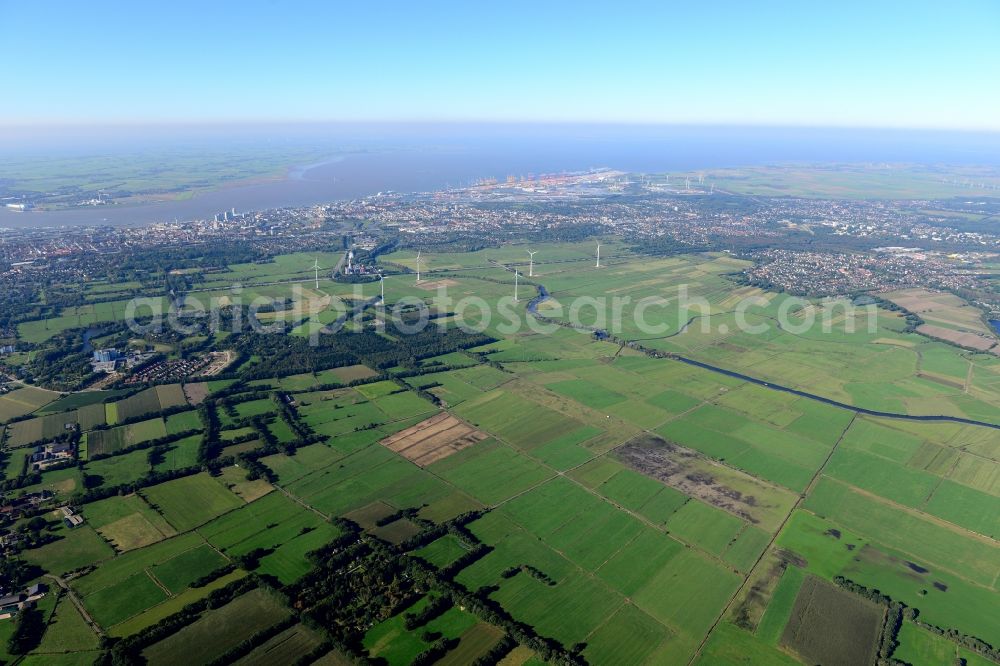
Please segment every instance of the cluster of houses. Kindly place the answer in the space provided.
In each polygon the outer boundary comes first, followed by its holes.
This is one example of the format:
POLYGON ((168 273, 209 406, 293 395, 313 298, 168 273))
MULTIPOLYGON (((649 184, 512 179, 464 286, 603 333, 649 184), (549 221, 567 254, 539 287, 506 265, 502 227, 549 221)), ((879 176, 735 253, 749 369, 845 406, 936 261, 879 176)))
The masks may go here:
MULTIPOLYGON (((51 491, 45 490, 39 492, 29 493, 22 496, 5 500, 7 503, 0 507, 0 525, 9 526, 21 519, 35 514, 41 505, 53 499, 54 495, 51 491)), ((0 534, 0 551, 5 553, 17 549, 23 540, 23 536, 20 532, 13 530, 3 530, 0 534)))
MULTIPOLYGON (((196 373, 208 365, 212 357, 208 356, 201 356, 194 359, 177 359, 167 360, 155 363, 136 372, 125 380, 127 384, 137 384, 149 382, 170 381, 179 381, 196 373)), ((147 360, 152 357, 152 354, 143 354, 141 360, 147 360)))
POLYGON ((56 442, 37 446, 32 453, 30 457, 30 463, 32 470, 37 471, 43 470, 54 465, 73 459, 73 444, 65 442, 56 442))
MULTIPOLYGON (((12 592, 0 587, 0 620, 13 618, 24 609, 32 607, 35 602, 45 596, 48 590, 45 584, 36 583, 18 592, 12 592)), ((5 522, 23 517, 31 510, 37 508, 39 504, 52 498, 52 493, 45 491, 41 493, 34 493, 12 500, 10 504, 0 508, 0 512, 5 522)), ((6 552, 14 552, 20 548, 24 536, 20 531, 10 530, 0 535, 0 549, 6 552)), ((69 529, 84 524, 84 518, 68 505, 60 508, 64 523, 69 529)))
POLYGON ((18 520, 33 513, 42 504, 52 499, 54 495, 50 490, 43 490, 36 492, 28 493, 22 496, 10 499, 4 506, 0 507, 0 523, 7 524, 18 520))
POLYGON ((7 594, 0 598, 0 620, 12 618, 23 609, 31 607, 35 602, 45 596, 48 587, 41 583, 37 583, 17 593, 7 594))
MULTIPOLYGON (((24 518, 37 515, 41 506, 55 497, 51 491, 42 491, 11 499, 4 506, 0 507, 0 525, 9 526, 24 518)), ((19 531, 11 529, 0 532, 0 552, 16 550, 23 540, 23 534, 19 531)), ((68 505, 59 508, 63 522, 70 529, 84 525, 85 519, 72 507, 68 505)))

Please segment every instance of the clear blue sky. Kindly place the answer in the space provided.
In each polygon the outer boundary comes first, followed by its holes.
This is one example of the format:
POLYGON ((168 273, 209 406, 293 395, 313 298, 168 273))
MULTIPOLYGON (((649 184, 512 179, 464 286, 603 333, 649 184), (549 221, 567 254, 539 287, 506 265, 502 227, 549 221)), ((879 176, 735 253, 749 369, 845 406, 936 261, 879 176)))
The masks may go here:
POLYGON ((489 2, 258 1, 142 2, 0 0, 0 124, 107 123, 333 120, 404 121, 501 121, 753 124, 900 127, 1000 130, 1000 4, 997 0, 769 2, 732 1, 595 3, 489 2))

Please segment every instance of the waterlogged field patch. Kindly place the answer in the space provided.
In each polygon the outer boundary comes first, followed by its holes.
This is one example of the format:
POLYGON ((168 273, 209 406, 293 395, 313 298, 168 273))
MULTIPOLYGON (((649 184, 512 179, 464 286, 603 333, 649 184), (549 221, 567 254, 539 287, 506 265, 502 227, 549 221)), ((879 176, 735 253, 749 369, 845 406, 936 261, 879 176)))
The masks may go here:
POLYGON ((739 517, 768 531, 774 531, 790 510, 795 500, 795 495, 785 489, 770 485, 736 470, 712 463, 695 452, 651 435, 641 435, 615 451, 614 457, 632 469, 739 517))

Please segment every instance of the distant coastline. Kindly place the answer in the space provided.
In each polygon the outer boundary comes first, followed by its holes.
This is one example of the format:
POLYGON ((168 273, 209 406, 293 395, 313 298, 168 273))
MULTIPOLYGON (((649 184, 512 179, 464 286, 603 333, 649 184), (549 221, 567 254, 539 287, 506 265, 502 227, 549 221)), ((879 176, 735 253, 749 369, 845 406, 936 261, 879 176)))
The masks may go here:
POLYGON ((970 147, 973 137, 965 137, 958 147, 943 147, 938 134, 896 133, 873 142, 870 130, 810 130, 803 128, 634 128, 560 130, 545 128, 506 135, 449 137, 416 135, 396 140, 391 148, 376 143, 337 154, 331 149, 332 157, 292 166, 272 177, 258 177, 172 195, 159 202, 85 207, 54 211, 15 211, 0 206, 0 228, 52 227, 94 225, 124 226, 208 218, 234 208, 239 211, 308 206, 373 195, 379 192, 425 192, 471 184, 480 179, 581 171, 597 167, 648 173, 822 162, 865 164, 965 164, 1000 165, 990 139, 970 147))

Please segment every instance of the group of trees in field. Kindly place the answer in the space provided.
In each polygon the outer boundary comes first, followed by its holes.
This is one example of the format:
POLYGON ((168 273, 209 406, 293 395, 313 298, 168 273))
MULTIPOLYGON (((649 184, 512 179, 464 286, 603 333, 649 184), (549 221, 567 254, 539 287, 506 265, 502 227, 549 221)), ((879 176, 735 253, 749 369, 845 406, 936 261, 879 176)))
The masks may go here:
POLYGON ((243 373, 244 378, 250 380, 316 372, 322 370, 362 363, 378 370, 398 366, 414 366, 420 360, 490 343, 496 340, 486 334, 469 333, 453 327, 443 329, 430 325, 417 332, 404 332, 392 323, 388 323, 384 335, 372 330, 339 333, 334 335, 320 335, 317 344, 311 344, 309 340, 296 336, 270 335, 252 332, 242 333, 235 343, 236 350, 247 356, 254 356, 260 359, 243 373))
MULTIPOLYGON (((562 664, 584 663, 578 651, 583 646, 567 649, 556 641, 539 636, 533 628, 512 618, 499 604, 488 597, 493 588, 470 591, 453 579, 457 572, 491 549, 480 541, 464 526, 482 515, 481 511, 471 512, 439 524, 419 519, 413 510, 404 510, 379 522, 393 521, 406 517, 424 528, 419 533, 395 546, 363 533, 357 525, 342 519, 337 520, 343 534, 326 546, 310 554, 314 569, 298 582, 285 589, 293 605, 310 609, 304 615, 326 632, 331 643, 360 663, 370 663, 370 657, 361 643, 369 628, 388 618, 403 613, 404 625, 410 631, 419 630, 452 607, 458 607, 503 630, 505 635, 490 651, 476 660, 477 666, 497 663, 518 644, 527 646, 545 661, 562 664), (443 568, 438 568, 409 553, 447 534, 452 534, 469 544, 471 551, 443 568), (430 595, 430 602, 420 611, 406 612, 423 595, 430 595)), ((430 645, 413 663, 433 663, 455 645, 429 629, 420 635, 430 645)))

